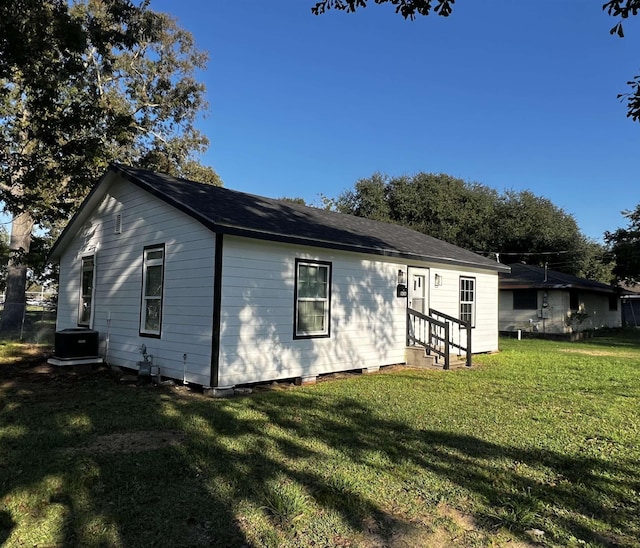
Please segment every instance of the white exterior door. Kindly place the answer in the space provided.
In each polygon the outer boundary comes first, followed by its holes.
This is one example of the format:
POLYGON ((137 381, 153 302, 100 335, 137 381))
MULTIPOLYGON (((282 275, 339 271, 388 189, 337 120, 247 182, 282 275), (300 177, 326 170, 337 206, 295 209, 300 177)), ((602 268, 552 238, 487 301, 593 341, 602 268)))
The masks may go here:
POLYGON ((409 269, 409 276, 408 299, 408 307, 427 315, 428 308, 427 299, 428 270, 422 269, 409 269))

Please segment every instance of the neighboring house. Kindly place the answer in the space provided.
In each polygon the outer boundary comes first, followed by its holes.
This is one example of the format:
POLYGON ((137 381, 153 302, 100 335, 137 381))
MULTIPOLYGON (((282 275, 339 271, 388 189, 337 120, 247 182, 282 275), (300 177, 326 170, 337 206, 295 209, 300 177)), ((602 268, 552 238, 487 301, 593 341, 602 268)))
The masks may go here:
POLYGON ((175 178, 145 170, 113 165, 92 190, 52 248, 51 259, 60 264, 57 330, 84 327, 98 331, 101 355, 112 365, 136 369, 142 358, 142 344, 163 376, 216 388, 288 378, 311 378, 325 373, 403 363, 407 333, 407 305, 427 313, 430 307, 472 323, 473 353, 498 350, 498 274, 508 267, 408 228, 175 178))
POLYGON ((634 286, 624 285, 621 299, 622 309, 622 325, 626 327, 640 327, 640 286, 636 285, 634 286))
POLYGON ((621 327, 620 291, 612 286, 539 267, 521 264, 512 264, 510 273, 500 273, 500 295, 499 322, 501 332, 518 331, 518 330, 552 334, 565 334, 608 327, 621 327))

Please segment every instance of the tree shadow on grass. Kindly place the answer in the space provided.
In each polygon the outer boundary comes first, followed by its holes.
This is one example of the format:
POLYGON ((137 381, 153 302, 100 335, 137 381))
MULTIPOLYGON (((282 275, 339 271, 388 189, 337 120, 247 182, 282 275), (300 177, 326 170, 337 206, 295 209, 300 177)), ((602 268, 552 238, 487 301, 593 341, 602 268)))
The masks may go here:
POLYGON ((365 404, 348 396, 316 390, 298 390, 255 394, 249 398, 220 401, 147 387, 124 387, 106 377, 71 380, 52 379, 48 384, 14 384, 0 392, 4 405, 0 412, 0 425, 5 433, 0 470, 0 500, 13 504, 1 521, 4 538, 35 545, 32 538, 17 538, 18 521, 29 520, 31 531, 44 524, 53 529, 42 533, 40 544, 114 546, 274 546, 313 539, 318 544, 337 544, 339 540, 321 526, 310 510, 335 517, 349 530, 365 535, 375 531, 371 545, 390 544, 396 524, 410 514, 401 507, 393 509, 388 501, 397 495, 423 506, 436 506, 441 497, 453 503, 471 498, 470 512, 488 533, 498 526, 508 527, 525 539, 524 530, 533 527, 544 529, 553 543, 562 544, 573 538, 601 545, 633 546, 640 533, 638 513, 640 482, 637 463, 577 455, 566 455, 541 447, 506 446, 475 436, 429 428, 414 428, 385 416, 385 406, 391 402, 365 404), (158 431, 166 443, 144 444, 141 435, 158 431), (127 439, 130 445, 116 445, 113 439, 127 439), (374 489, 359 482, 376 481, 374 489))
POLYGON ((165 417, 164 400, 172 398, 163 391, 138 387, 120 386, 110 378, 78 378, 58 376, 43 382, 21 379, 5 384, 0 391, 0 431, 5 434, 5 442, 0 450, 0 502, 5 505, 7 516, 1 521, 3 538, 15 545, 78 546, 242 546, 246 542, 228 501, 205 487, 180 437, 176 443, 149 443, 144 438, 147 432, 165 432, 170 438, 174 433, 165 417), (131 434, 126 443, 114 444, 114 436, 126 433, 131 434))
POLYGON ((495 444, 473 436, 437 431, 423 431, 422 444, 430 456, 423 459, 423 466, 480 495, 488 506, 476 516, 486 523, 506 526, 517 530, 535 526, 545 529, 551 523, 555 531, 561 533, 564 540, 574 537, 589 542, 607 545, 633 545, 640 530, 638 511, 640 480, 637 463, 630 461, 613 462, 599 458, 567 455, 541 448, 526 449, 495 444), (603 534, 595 528, 599 521, 620 534, 603 534))
POLYGON ((2 510, 0 513, 0 545, 4 545, 4 544, 9 537, 12 531, 15 526, 15 523, 11 516, 9 512, 2 510))
MULTIPOLYGON (((479 501, 473 516, 489 530, 498 527, 506 527, 526 539, 525 530, 539 527, 561 543, 573 538, 605 545, 623 545, 636 546, 640 533, 640 470, 637 462, 626 460, 613 461, 591 456, 567 455, 541 447, 522 447, 502 445, 474 436, 439 430, 407 428, 407 424, 385 419, 379 411, 374 412, 357 401, 347 398, 331 398, 323 411, 321 401, 288 393, 283 401, 271 398, 255 399, 254 405, 269 416, 270 421, 290 430, 301 439, 320 439, 334 449, 343 452, 352 462, 367 465, 374 453, 383 453, 391 464, 407 466, 417 474, 406 483, 424 499, 439 500, 436 493, 419 493, 427 483, 422 481, 421 475, 432 474, 463 490, 479 501), (290 408, 305 408, 313 409, 314 420, 301 425, 291 418, 290 408)), ((299 480, 309 482, 322 494, 321 480, 311 474, 299 480)), ((350 509, 345 507, 343 513, 355 527, 363 515, 349 515, 350 509)), ((383 511, 364 505, 365 512, 383 511)))

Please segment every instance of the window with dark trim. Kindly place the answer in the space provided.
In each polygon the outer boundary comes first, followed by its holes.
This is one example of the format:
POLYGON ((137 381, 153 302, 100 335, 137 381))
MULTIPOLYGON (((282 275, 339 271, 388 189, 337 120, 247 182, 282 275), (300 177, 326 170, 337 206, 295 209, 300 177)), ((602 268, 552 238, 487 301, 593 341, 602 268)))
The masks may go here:
POLYGON ((296 259, 295 264, 294 328, 294 338, 305 338, 330 337, 331 270, 331 263, 327 262, 296 259))
POLYGON ((140 330, 140 335, 152 336, 159 337, 161 333, 163 294, 164 272, 164 262, 165 250, 164 245, 145 247, 143 253, 142 296, 140 330))
POLYGON ((475 311, 476 289, 476 282, 475 278, 460 277, 460 311, 459 318, 466 322, 470 322, 472 328, 475 326, 475 311))
POLYGON ((617 311, 618 309, 618 303, 619 299, 618 295, 610 295, 609 298, 609 311, 617 311))
POLYGON ((537 289, 514 289, 513 292, 513 310, 534 310, 538 308, 537 303, 537 289))
POLYGON ((580 307, 579 296, 578 292, 574 290, 571 290, 569 296, 570 302, 569 306, 570 310, 579 310, 580 307))
POLYGON ((78 326, 89 326, 91 322, 91 317, 93 301, 94 279, 94 267, 95 263, 94 256, 82 257, 81 273, 80 296, 79 304, 78 321, 78 326))

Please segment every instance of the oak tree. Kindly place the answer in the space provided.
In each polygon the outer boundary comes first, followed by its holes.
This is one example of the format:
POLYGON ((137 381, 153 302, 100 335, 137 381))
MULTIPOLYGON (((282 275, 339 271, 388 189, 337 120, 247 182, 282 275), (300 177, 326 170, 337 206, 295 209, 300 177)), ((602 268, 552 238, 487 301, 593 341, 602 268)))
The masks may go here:
POLYGON ((208 56, 196 48, 191 34, 180 28, 170 16, 152 11, 147 0, 135 4, 127 0, 17 0, 0 4, 0 200, 12 219, 5 308, 2 317, 1 330, 10 330, 20 323, 25 307, 26 268, 34 227, 52 227, 67 217, 110 162, 115 161, 171 172, 176 175, 198 173, 210 182, 220 182, 213 170, 199 165, 194 156, 206 149, 208 141, 195 127, 196 119, 206 106, 203 85, 195 79, 195 71, 204 67, 208 56))
POLYGON ((586 238, 580 231, 574 218, 549 200, 527 191, 506 191, 502 193, 476 182, 472 183, 444 174, 420 173, 410 176, 391 177, 377 173, 370 177, 357 181, 353 189, 345 192, 337 199, 337 211, 403 225, 478 253, 484 254, 505 263, 523 262, 539 265, 547 264, 554 269, 608 283, 611 277, 611 268, 605 259, 605 247, 586 238))
POLYGON ((632 285, 640 284, 640 205, 639 203, 633 211, 624 211, 623 215, 629 220, 627 228, 619 228, 612 232, 605 232, 605 240, 610 247, 610 249, 615 258, 614 274, 619 281, 632 285))

